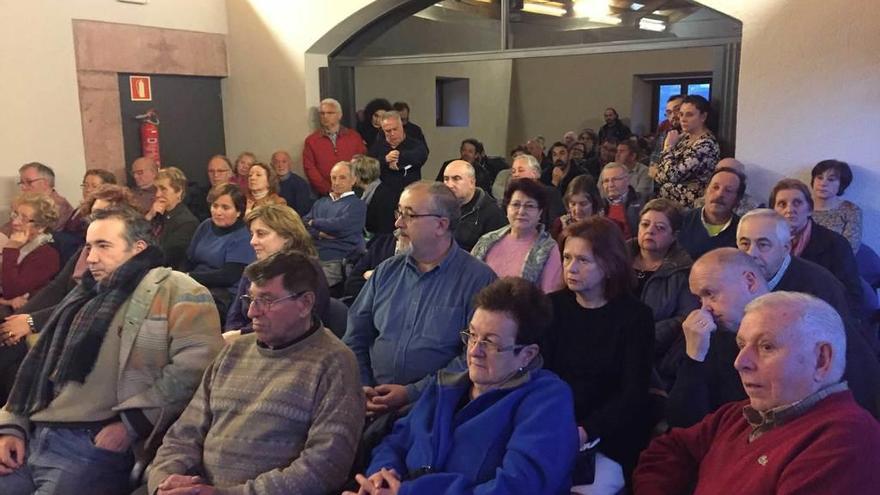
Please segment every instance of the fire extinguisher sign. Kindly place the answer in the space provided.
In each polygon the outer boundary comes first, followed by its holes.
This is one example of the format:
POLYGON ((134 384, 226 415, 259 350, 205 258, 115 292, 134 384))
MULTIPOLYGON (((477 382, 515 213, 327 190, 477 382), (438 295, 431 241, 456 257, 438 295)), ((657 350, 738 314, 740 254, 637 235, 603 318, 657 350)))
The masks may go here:
POLYGON ((130 76, 130 87, 131 101, 152 101, 150 76, 130 76))

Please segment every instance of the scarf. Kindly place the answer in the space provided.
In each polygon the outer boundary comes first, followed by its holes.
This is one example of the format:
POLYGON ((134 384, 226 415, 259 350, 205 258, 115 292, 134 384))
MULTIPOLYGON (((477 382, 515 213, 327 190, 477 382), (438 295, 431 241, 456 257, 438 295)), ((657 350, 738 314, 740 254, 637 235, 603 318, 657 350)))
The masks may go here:
POLYGON ((94 366, 103 340, 115 315, 149 271, 162 264, 163 256, 160 249, 151 246, 121 265, 103 283, 98 283, 90 272, 86 272, 81 281, 58 305, 49 318, 36 344, 27 355, 20 368, 6 406, 12 412, 23 415, 29 415, 47 407, 56 395, 55 388, 69 381, 83 382, 94 366))

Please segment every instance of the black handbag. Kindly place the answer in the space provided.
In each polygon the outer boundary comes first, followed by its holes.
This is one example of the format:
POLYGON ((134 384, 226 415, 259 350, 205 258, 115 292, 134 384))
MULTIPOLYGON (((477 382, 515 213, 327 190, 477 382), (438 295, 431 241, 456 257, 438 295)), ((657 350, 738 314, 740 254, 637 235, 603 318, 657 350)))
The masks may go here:
POLYGON ((598 443, 578 452, 575 457, 574 467, 572 473, 572 486, 588 485, 593 484, 595 477, 595 472, 596 454, 598 451, 598 443))

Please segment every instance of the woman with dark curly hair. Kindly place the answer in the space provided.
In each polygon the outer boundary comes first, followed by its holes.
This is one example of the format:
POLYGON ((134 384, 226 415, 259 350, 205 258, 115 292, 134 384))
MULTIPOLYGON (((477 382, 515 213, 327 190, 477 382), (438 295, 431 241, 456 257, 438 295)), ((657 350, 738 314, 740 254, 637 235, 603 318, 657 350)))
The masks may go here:
POLYGON ((378 136, 382 134, 381 125, 381 120, 384 113, 393 109, 392 105, 387 99, 381 98, 376 98, 367 103, 363 111, 363 120, 359 121, 357 125, 357 130, 363 139, 368 150, 375 142, 378 136))

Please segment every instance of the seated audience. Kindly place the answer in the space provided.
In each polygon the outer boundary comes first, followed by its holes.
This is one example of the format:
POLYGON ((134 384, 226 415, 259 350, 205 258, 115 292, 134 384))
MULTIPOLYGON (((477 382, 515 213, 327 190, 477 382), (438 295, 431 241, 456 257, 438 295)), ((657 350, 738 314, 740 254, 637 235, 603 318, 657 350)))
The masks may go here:
POLYGON ((545 154, 544 143, 543 138, 539 136, 526 140, 525 147, 529 155, 535 158, 540 167, 542 173, 547 170, 553 167, 552 158, 548 155, 545 154))
POLYGON ((622 231, 625 240, 635 236, 637 232, 641 211, 644 205, 645 199, 637 193, 630 184, 628 170, 625 165, 613 162, 604 166, 600 175, 601 192, 604 198, 603 207, 604 214, 622 231))
POLYGON ((676 368, 676 358, 681 358, 678 348, 681 343, 681 325, 686 316, 699 307, 698 299, 688 290, 688 278, 693 261, 677 241, 682 221, 682 213, 677 203, 661 197, 648 202, 642 210, 637 236, 627 242, 637 279, 636 296, 653 311, 655 333, 654 356, 655 367, 666 385, 674 380, 676 368))
POLYGON ((362 393, 357 376, 357 364, 352 352, 324 327, 313 310, 321 274, 307 255, 294 252, 283 252, 250 265, 245 272, 247 278, 253 281, 245 298, 249 306, 248 313, 253 319, 254 334, 240 338, 224 347, 204 375, 189 404, 165 436, 149 471, 148 493, 248 493, 273 494, 306 493, 324 494, 341 487, 351 466, 364 420, 362 393))
POLYGON ((703 195, 720 156, 720 149, 717 141, 706 125, 710 109, 709 101, 698 95, 688 95, 683 98, 680 106, 679 117, 681 132, 674 129, 669 130, 666 136, 654 179, 659 184, 658 195, 676 201, 686 208, 693 207, 695 200, 703 195))
POLYGON ((366 149, 370 149, 376 141, 382 139, 383 135, 381 120, 385 112, 393 110, 391 103, 387 99, 381 98, 376 98, 367 103, 363 111, 363 120, 358 122, 357 129, 365 144, 366 149))
POLYGON ((329 196, 322 197, 314 204, 311 211, 303 219, 314 241, 323 270, 331 288, 344 280, 343 261, 348 255, 361 252, 366 248, 363 233, 366 217, 366 204, 353 193, 355 180, 350 162, 338 162, 331 171, 331 190, 329 196))
POLYGON ((565 227, 584 220, 592 216, 602 214, 602 200, 595 182, 590 175, 580 175, 571 181, 564 197, 568 212, 551 223, 550 232, 551 236, 561 245, 561 235, 565 227))
MULTIPOLYGON (((341 161, 349 161, 356 155, 365 154, 372 141, 368 141, 366 147, 361 135, 357 131, 341 126, 342 112, 341 104, 336 100, 331 98, 321 100, 318 108, 320 127, 312 133, 306 137, 303 147, 302 158, 303 169, 311 188, 317 196, 326 196, 331 190, 330 172, 334 165, 341 161)), ((298 213, 305 215, 308 211, 308 207, 303 211, 296 208, 287 197, 289 205, 294 206, 298 213)), ((279 170, 279 176, 283 175, 279 170)), ((288 164, 288 173, 290 168, 288 164)))
POLYGON ((471 251, 481 236, 504 226, 508 221, 504 214, 495 201, 484 190, 477 186, 474 168, 469 162, 462 160, 454 160, 447 165, 444 171, 442 181, 450 190, 459 202, 461 210, 461 217, 454 229, 456 242, 467 251, 471 251))
POLYGON ((358 493, 444 493, 567 494, 570 483, 570 469, 577 449, 571 391, 556 375, 541 369, 540 343, 549 325, 552 313, 549 301, 533 284, 518 278, 504 278, 479 291, 475 298, 475 311, 469 325, 461 333, 461 340, 466 346, 467 371, 457 372, 441 371, 415 404, 411 412, 397 422, 392 433, 373 450, 372 460, 364 475, 355 477, 362 488, 358 493), (388 490, 376 491, 380 486, 387 486, 388 490))
POLYGON ((635 139, 631 138, 618 143, 617 150, 614 161, 625 166, 628 172, 629 180, 629 184, 643 199, 651 198, 653 195, 654 182, 649 173, 648 167, 638 161, 639 149, 638 144, 635 139))
POLYGON ((808 493, 865 493, 880 485, 880 473, 877 469, 876 456, 880 448, 880 425, 857 405, 843 378, 848 344, 840 316, 826 303, 804 293, 780 292, 763 296, 747 304, 736 339, 738 348, 734 364, 749 400, 728 404, 689 429, 676 429, 654 440, 641 456, 634 478, 635 493, 665 495, 676 493, 712 494, 736 492, 754 494, 808 493))
POLYGON ((845 287, 850 309, 857 318, 863 318, 864 313, 862 288, 855 259, 850 245, 843 236, 818 224, 811 218, 813 211, 813 201, 809 188, 802 182, 796 179, 782 179, 771 190, 770 203, 777 212, 788 220, 791 227, 792 240, 791 253, 825 267, 841 281, 845 287))
POLYGON ((460 146, 460 158, 445 161, 441 166, 436 179, 437 182, 444 182, 444 177, 447 165, 457 161, 464 161, 470 164, 474 171, 475 185, 488 194, 492 195, 492 186, 498 172, 490 169, 489 165, 486 158, 484 146, 481 142, 473 138, 468 138, 463 140, 460 146))
POLYGON ((29 294, 34 293, 50 282, 60 268, 60 257, 58 252, 52 245, 53 238, 51 230, 58 218, 56 206, 48 195, 37 193, 23 193, 13 200, 11 218, 12 231, 0 255, 0 316, 6 316, 23 305, 29 294))
POLYGON ((562 285, 561 262, 558 244, 546 230, 543 221, 547 206, 544 186, 537 182, 529 179, 514 179, 508 186, 504 199, 509 224, 480 237, 472 251, 473 256, 487 264, 499 277, 512 276, 521 277, 537 285, 546 293, 559 289, 562 285))
MULTIPOLYGON (((87 252, 81 247, 73 255, 67 258, 63 267, 48 284, 38 291, 22 295, 13 300, 12 308, 17 313, 7 317, 0 325, 0 403, 5 403, 14 381, 17 369, 27 353, 26 337, 39 332, 46 324, 58 303, 70 292, 74 289, 87 269, 87 252)), ((135 209, 131 194, 128 188, 116 185, 104 185, 90 195, 81 208, 82 215, 86 218, 95 211, 113 206, 123 205, 135 209)))
POLYGON ((647 444, 651 415, 647 412, 649 380, 651 375, 654 328, 651 310, 632 295, 634 276, 624 240, 619 230, 607 218, 593 217, 567 228, 564 234, 564 273, 566 288, 550 295, 553 306, 552 332, 546 333, 543 351, 546 368, 558 374, 572 388, 581 449, 596 446, 593 472, 574 471, 572 493, 615 495, 624 488, 625 479, 634 467, 639 451, 647 444))
MULTIPOLYGON (((312 192, 307 181, 295 173, 291 171, 292 161, 291 156, 287 151, 279 150, 272 154, 271 161, 271 165, 279 180, 278 192, 279 196, 285 200, 286 204, 295 210, 301 216, 307 214, 310 210, 313 203, 312 192)), ((359 136, 357 141, 360 142, 359 136)))
POLYGON ((11 495, 38 493, 78 493, 113 494, 128 493, 130 476, 136 453, 154 452, 167 428, 190 399, 204 371, 223 344, 218 330, 219 321, 209 293, 187 276, 161 266, 163 255, 153 244, 150 226, 140 213, 125 207, 96 211, 87 230, 88 272, 55 310, 19 369, 10 397, 0 414, 0 493, 11 495))
POLYGON ((134 202, 138 206, 138 210, 144 213, 148 212, 154 201, 156 193, 156 188, 154 183, 159 170, 159 166, 151 157, 140 157, 133 161, 131 167, 131 174, 134 181, 134 185, 131 189, 134 202))
POLYGON ((365 229, 368 236, 389 235, 395 230, 393 212, 397 205, 398 193, 389 186, 383 184, 380 178, 380 172, 379 161, 372 157, 364 155, 356 155, 351 161, 352 170, 356 180, 354 191, 366 205, 366 212, 365 229))
MULTIPOLYGON (((48 195, 52 200, 56 207, 58 215, 56 221, 51 230, 57 230, 61 228, 63 224, 73 213, 73 209, 69 202, 56 191, 54 187, 55 181, 55 174, 52 168, 38 162, 33 162, 22 165, 19 169, 19 176, 18 185, 21 193, 36 193, 48 195)), ((7 236, 11 233, 11 222, 7 222, 0 230, 1 233, 7 236)), ((1 241, 3 236, 0 236, 1 241)))
MULTIPOLYGON (((735 214, 741 217, 746 213, 757 208, 764 208, 765 205, 751 196, 748 192, 745 192, 734 210, 735 214)), ((745 176, 745 166, 739 161, 733 158, 724 158, 717 163, 715 169, 716 171, 722 168, 729 168, 738 171, 745 176)), ((694 201, 694 208, 702 208, 705 204, 705 195, 694 201)))
POLYGON ((735 169, 723 168, 713 171, 704 196, 704 206, 692 209, 685 214, 679 236, 679 242, 694 260, 709 251, 720 247, 734 247, 736 243, 736 233, 739 217, 734 211, 746 188, 746 177, 735 169))
MULTIPOLYGON (((595 169, 601 173, 601 170, 609 163, 613 162, 616 156, 618 141, 612 138, 607 138, 600 146, 598 150, 597 162, 595 165, 595 169)), ((592 167, 592 164, 588 164, 588 167, 592 167)))
POLYGON ((279 179, 273 167, 260 162, 256 162, 251 165, 249 171, 246 208, 245 213, 257 207, 272 204, 286 205, 286 201, 278 194, 279 186, 279 179))
POLYGON ((597 155, 597 146, 599 143, 598 137, 596 133, 593 129, 585 128, 578 134, 578 142, 583 143, 586 147, 586 153, 585 158, 588 159, 597 155))
POLYGON ((116 184, 116 177, 108 171, 101 169, 88 169, 84 175, 81 186, 82 192, 82 200, 79 206, 65 219, 59 219, 62 226, 53 232, 53 238, 54 246, 58 251, 62 259, 67 259, 80 249, 85 241, 85 233, 87 226, 87 219, 83 211, 83 207, 91 194, 104 184, 116 184))
POLYGON ((212 217, 201 223, 196 230, 187 251, 187 270, 191 277, 210 290, 222 320, 224 320, 244 268, 255 259, 255 253, 249 242, 249 233, 243 221, 245 202, 245 198, 236 184, 222 184, 212 189, 208 197, 211 208, 212 217))
MULTIPOLYGON (((540 183, 541 169, 539 162, 530 154, 521 154, 514 159, 511 166, 511 180, 527 178, 537 181, 543 186, 547 202, 546 215, 546 219, 547 225, 552 225, 553 220, 554 221, 565 213, 565 209, 560 191, 553 186, 540 183)), ((502 197, 501 205, 504 206, 503 194, 502 197)))
POLYGON ((392 257, 378 266, 349 310, 347 331, 343 340, 354 352, 358 360, 368 415, 375 415, 395 410, 415 400, 433 378, 433 374, 461 355, 462 348, 458 332, 466 326, 473 311, 472 298, 481 289, 497 278, 491 269, 457 246, 451 228, 461 215, 458 202, 448 188, 439 183, 421 181, 406 187, 394 216, 402 238, 410 240, 411 248, 408 253, 392 257))
POLYGON ((577 142, 577 134, 574 130, 570 130, 563 133, 562 141, 569 150, 570 150, 573 145, 577 142))
POLYGON ((199 224, 198 220, 183 202, 186 191, 187 179, 183 172, 175 167, 166 167, 160 170, 154 183, 156 188, 156 196, 152 206, 146 214, 146 219, 150 222, 158 244, 164 254, 163 265, 179 271, 185 265, 187 249, 195 231, 199 224))
POLYGON ((812 198, 814 203, 812 218, 818 224, 845 237, 850 244, 854 253, 858 252, 861 243, 862 223, 862 211, 857 205, 841 197, 852 182, 853 176, 849 165, 845 162, 834 160, 822 160, 811 171, 812 198))
POLYGON ((191 182, 187 189, 188 193, 186 199, 188 207, 200 222, 210 217, 210 206, 207 201, 207 196, 211 188, 221 184, 230 183, 233 176, 233 166, 230 160, 224 155, 215 155, 208 161, 206 170, 209 182, 206 186, 197 182, 191 182))
POLYGON ((256 156, 252 152, 244 151, 236 158, 234 173, 230 182, 237 185, 243 194, 247 197, 249 193, 248 189, 249 185, 250 169, 253 164, 257 162, 256 156))
POLYGON ((592 176, 592 172, 586 168, 587 160, 586 162, 587 148, 587 144, 577 141, 569 147, 569 157, 573 165, 582 170, 586 173, 592 176))
MULTIPOLYGON (((507 168, 500 170, 497 174, 491 188, 491 195, 495 198, 497 203, 501 205, 503 201, 503 195, 509 182, 512 177, 512 167, 507 167, 507 168)), ((526 149, 522 146, 517 146, 510 152, 511 164, 519 156, 527 154, 526 149)))
MULTIPOLYGON (((327 319, 327 309, 329 302, 329 290, 327 281, 317 260, 318 254, 310 235, 296 211, 284 205, 267 205, 255 209, 246 215, 245 221, 251 233, 250 245, 253 247, 257 261, 262 261, 277 253, 292 251, 309 256, 320 273, 315 291, 314 313, 324 321, 327 319)), ((248 307, 244 303, 251 286, 251 280, 246 276, 242 276, 227 315, 224 328, 228 331, 236 331, 240 334, 252 333, 251 320, 248 316, 248 307)), ((229 337, 226 332, 223 337, 229 337)))
MULTIPOLYGON (((769 291, 761 269, 749 255, 732 248, 721 248, 709 252, 694 263, 689 280, 691 292, 701 299, 701 308, 692 312, 682 324, 685 340, 685 356, 680 365, 667 404, 667 420, 670 425, 686 427, 697 423, 708 414, 727 402, 744 399, 746 393, 732 366, 738 350, 736 339, 746 304, 769 291)), ((859 330, 845 326, 848 366, 844 375, 858 403, 876 417, 880 417, 880 364, 859 330)))

